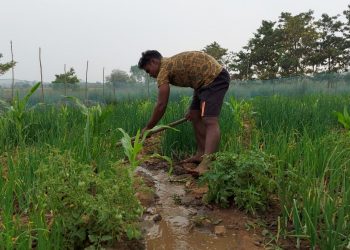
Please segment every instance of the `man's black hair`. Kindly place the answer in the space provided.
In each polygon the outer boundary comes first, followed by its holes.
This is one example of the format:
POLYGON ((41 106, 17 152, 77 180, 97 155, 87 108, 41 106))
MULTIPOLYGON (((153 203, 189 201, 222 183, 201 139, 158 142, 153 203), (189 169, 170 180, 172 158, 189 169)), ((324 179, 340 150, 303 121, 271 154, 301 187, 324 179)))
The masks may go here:
POLYGON ((144 52, 143 52, 141 57, 138 63, 138 67, 141 69, 143 69, 146 64, 152 59, 162 59, 162 55, 156 50, 148 50, 144 52))

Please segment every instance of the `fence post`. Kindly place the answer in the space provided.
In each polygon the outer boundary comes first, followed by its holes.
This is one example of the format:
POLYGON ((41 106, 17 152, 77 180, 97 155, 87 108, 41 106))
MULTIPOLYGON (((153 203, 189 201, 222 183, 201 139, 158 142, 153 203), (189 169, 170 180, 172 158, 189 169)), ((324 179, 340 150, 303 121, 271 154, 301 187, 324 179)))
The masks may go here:
POLYGON ((40 71, 41 83, 42 97, 42 101, 44 104, 44 95, 43 80, 42 68, 41 53, 41 49, 39 46, 39 57, 40 71))
POLYGON ((104 74, 105 76, 105 69, 103 66, 103 99, 105 102, 104 91, 105 78, 104 74))
POLYGON ((86 69, 86 80, 85 84, 86 82, 85 87, 85 102, 87 105, 88 97, 88 92, 87 83, 88 69, 88 62, 87 60, 86 69))
MULTIPOLYGON (((13 104, 14 94, 14 84, 15 86, 14 77, 14 66, 12 66, 12 84, 11 88, 12 88, 11 97, 11 101, 13 104)), ((14 63, 13 54, 13 48, 12 39, 10 42, 11 47, 11 51, 12 61, 11 59, 12 64, 14 63)))
POLYGON ((66 76, 67 78, 66 71, 66 64, 64 64, 64 75, 65 73, 64 80, 64 88, 65 96, 67 96, 67 83, 66 76))

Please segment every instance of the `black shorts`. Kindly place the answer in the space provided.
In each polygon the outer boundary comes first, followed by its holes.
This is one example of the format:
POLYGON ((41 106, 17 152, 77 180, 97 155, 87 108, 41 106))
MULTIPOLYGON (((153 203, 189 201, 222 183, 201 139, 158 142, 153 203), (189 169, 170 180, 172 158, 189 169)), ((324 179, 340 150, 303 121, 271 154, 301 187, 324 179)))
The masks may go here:
POLYGON ((208 85, 199 88, 194 90, 192 102, 190 106, 190 110, 201 110, 201 117, 218 117, 220 113, 223 102, 223 100, 229 86, 230 78, 229 74, 225 68, 220 73, 214 80, 213 82, 208 85))

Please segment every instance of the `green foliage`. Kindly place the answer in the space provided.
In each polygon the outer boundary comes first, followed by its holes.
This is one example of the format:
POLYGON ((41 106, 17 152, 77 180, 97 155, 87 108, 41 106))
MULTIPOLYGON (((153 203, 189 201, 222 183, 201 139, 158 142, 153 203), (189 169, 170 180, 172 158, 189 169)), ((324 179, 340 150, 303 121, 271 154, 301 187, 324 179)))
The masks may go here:
POLYGON ((275 170, 273 158, 259 151, 248 151, 240 154, 225 152, 217 153, 214 155, 215 161, 212 162, 210 170, 202 177, 201 181, 208 184, 209 190, 206 197, 209 202, 213 201, 227 207, 233 197, 235 205, 254 215, 259 210, 265 210, 267 207, 272 195, 275 192, 276 184, 273 178, 275 170))
POLYGON ((12 105, 8 105, 6 102, 0 102, 6 107, 7 111, 0 119, 0 123, 5 131, 11 127, 14 126, 16 130, 16 133, 10 136, 15 136, 14 141, 22 145, 24 142, 27 129, 29 128, 31 124, 25 124, 25 117, 28 113, 28 103, 29 99, 35 92, 40 86, 40 81, 33 86, 30 90, 22 99, 17 95, 14 99, 12 105))
POLYGON ((138 68, 138 65, 134 65, 130 67, 130 72, 131 74, 130 79, 138 83, 144 83, 147 77, 147 73, 143 70, 138 68))
POLYGON ((111 84, 115 87, 118 84, 125 83, 130 81, 130 77, 129 76, 125 71, 117 69, 114 69, 109 76, 106 77, 107 82, 111 84))
MULTIPOLYGON (((129 134, 136 134, 152 111, 152 102, 136 101, 120 102, 116 105, 101 105, 102 115, 107 119, 97 116, 90 129, 90 161, 86 158, 84 136, 88 111, 84 107, 78 108, 74 105, 40 105, 30 109, 32 95, 25 106, 21 120, 24 125, 24 143, 18 144, 16 140, 18 135, 15 125, 9 122, 8 115, 10 105, 4 103, 1 107, 0 130, 0 197, 0 248, 15 249, 27 249, 37 242, 37 249, 65 249, 62 243, 66 234, 72 231, 73 225, 77 228, 85 227, 84 223, 78 221, 90 221, 90 216, 81 215, 81 220, 69 213, 77 204, 90 212, 92 209, 80 203, 83 199, 101 203, 104 212, 107 206, 99 197, 106 195, 106 203, 117 191, 113 185, 128 198, 119 202, 123 204, 117 214, 123 214, 123 218, 129 218, 129 210, 132 215, 139 205, 134 199, 133 191, 122 191, 131 189, 131 165, 123 161, 124 166, 116 163, 123 155, 122 149, 116 149, 115 144, 123 134, 114 128, 122 128, 129 134), (83 188, 78 185, 81 180, 92 187, 85 193, 90 194, 99 177, 108 179, 109 183, 95 196, 85 194, 83 188), (50 195, 56 190, 69 194, 69 199, 62 195, 57 200, 57 210, 55 204, 48 205, 49 197, 41 182, 46 181, 50 195), (62 202, 68 206, 70 200, 78 199, 73 207, 61 214, 58 210, 62 202), (39 166, 41 170, 48 171, 45 175, 35 171, 39 166), (28 224, 21 222, 22 216, 30 219, 28 224), (53 223, 47 220, 47 215, 53 215, 53 223), (57 182, 57 172, 63 178, 57 182), (61 173, 65 166, 66 177, 61 173), (126 206, 130 200, 134 205, 126 206), (68 222, 69 228, 62 222, 68 222), (55 183, 49 184, 52 179, 55 183)), ((214 171, 216 182, 212 181, 212 187, 220 186, 218 197, 224 196, 230 203, 235 197, 231 188, 235 183, 224 186, 226 175, 237 172, 241 174, 250 173, 249 168, 242 167, 246 163, 241 158, 245 157, 255 162, 252 151, 244 152, 239 139, 242 128, 241 120, 253 110, 258 112, 256 116, 248 116, 256 122, 250 148, 263 151, 268 155, 274 155, 278 159, 277 170, 271 166, 271 182, 277 181, 273 196, 281 209, 280 219, 281 237, 296 237, 307 240, 312 248, 329 249, 342 249, 349 244, 347 237, 350 233, 349 219, 350 209, 348 205, 350 200, 349 157, 350 153, 349 136, 341 130, 336 118, 332 114, 332 110, 342 111, 344 106, 349 106, 350 96, 345 94, 341 96, 318 94, 310 96, 265 96, 242 101, 238 99, 231 101, 228 97, 228 105, 224 105, 221 113, 220 124, 222 135, 221 150, 229 155, 235 155, 227 152, 237 152, 235 163, 239 162, 241 167, 220 166, 220 175, 214 171)), ((181 157, 190 153, 195 146, 193 132, 190 123, 185 123, 178 126, 182 133, 170 131, 162 134, 162 150, 167 149, 168 156, 181 157)), ((168 123, 177 119, 186 112, 191 99, 182 99, 184 101, 170 102, 162 123, 168 123)), ((97 248, 113 235, 104 231, 101 237, 91 231, 91 236, 86 236, 86 243, 93 243, 97 248)), ((255 173, 236 189, 244 188, 247 193, 243 198, 250 197, 249 202, 261 197, 255 194, 256 187, 244 185, 255 179, 255 173)), ((139 233, 135 224, 121 222, 121 235, 136 237, 139 233)), ((252 96, 261 94, 259 89, 263 82, 256 81, 254 86, 240 86, 252 91, 252 96)), ((286 80, 283 88, 298 84, 301 80, 295 78, 286 80)), ((326 80, 309 78, 314 85, 321 84, 326 80)), ((95 212, 92 218, 98 218, 103 212, 95 212)), ((109 227, 109 221, 105 221, 104 227, 109 227)), ((261 169, 251 168, 259 174, 261 169)), ((269 162, 265 159, 257 162, 264 163, 269 162)), ((78 242, 82 242, 78 236, 74 236, 78 242)), ((107 209, 115 208, 111 204, 107 209)), ((87 227, 94 227, 88 223, 87 227)))
MULTIPOLYGON (((0 75, 3 75, 4 74, 10 69, 16 65, 16 62, 10 62, 6 63, 0 64, 0 75)), ((2 58, 2 54, 0 52, 0 59, 2 58)))
MULTIPOLYGON (((329 72, 347 72, 350 59, 348 51, 350 47, 349 36, 349 21, 347 24, 342 22, 339 15, 333 16, 329 16, 324 13, 319 20, 315 21, 312 10, 294 15, 288 12, 282 12, 276 22, 263 20, 261 25, 247 44, 241 51, 234 53, 228 64, 229 68, 233 71, 233 78, 244 80, 253 78, 264 79, 271 79, 290 76, 305 75, 310 73, 329 72)), ((349 16, 349 10, 343 12, 347 21, 349 16)))
POLYGON ((66 98, 72 99, 79 108, 79 109, 86 119, 84 130, 84 150, 86 159, 89 160, 91 159, 91 140, 92 136, 96 134, 100 125, 106 117, 103 114, 102 110, 100 105, 98 104, 95 106, 88 107, 81 103, 79 99, 74 97, 68 97, 66 98))
MULTIPOLYGON (((164 128, 170 129, 175 131, 179 131, 174 128, 167 126, 163 125, 160 125, 156 126, 150 130, 147 130, 142 134, 141 135, 140 130, 138 130, 136 136, 132 138, 121 128, 117 128, 123 135, 122 139, 121 137, 121 142, 123 147, 125 156, 127 156, 128 159, 131 166, 130 173, 131 174, 133 173, 137 166, 139 166, 140 161, 137 158, 138 154, 142 151, 144 142, 149 134, 159 129, 164 128)), ((154 157, 161 158, 165 159, 166 161, 171 162, 169 158, 165 156, 161 156, 155 153, 154 157)))
POLYGON ((215 58, 220 64, 224 64, 226 63, 225 58, 226 54, 227 56, 227 51, 228 49, 223 48, 215 41, 209 45, 205 46, 206 47, 202 50, 205 52, 215 58))
POLYGON ((346 130, 350 131, 350 116, 349 114, 346 106, 344 106, 344 108, 343 113, 334 111, 334 114, 337 116, 338 122, 342 124, 346 130))
POLYGON ((235 122, 240 125, 241 130, 242 129, 244 124, 244 120, 253 115, 257 113, 253 111, 252 110, 252 103, 248 102, 244 100, 239 101, 235 98, 232 95, 228 101, 224 103, 228 106, 232 113, 234 117, 235 122))
POLYGON ((142 136, 139 129, 134 139, 134 141, 122 128, 118 128, 118 129, 123 135, 122 139, 121 137, 121 141, 124 151, 124 153, 127 157, 131 166, 131 171, 132 173, 139 164, 139 160, 137 158, 138 155, 141 151, 143 147, 143 144, 149 132, 150 131, 146 131, 142 136))
POLYGON ((51 82, 55 84, 59 83, 63 83, 71 85, 73 85, 80 82, 79 81, 79 80, 74 69, 73 68, 69 68, 71 69, 67 72, 62 74, 55 75, 56 79, 51 82))
POLYGON ((93 166, 83 164, 75 161, 69 152, 61 152, 57 150, 52 150, 45 161, 41 163, 37 172, 38 178, 38 198, 43 207, 49 211, 53 211, 55 221, 61 222, 64 232, 64 240, 65 248, 74 249, 81 247, 90 242, 97 247, 101 244, 114 241, 125 235, 139 238, 140 234, 135 224, 142 213, 142 208, 135 196, 133 188, 130 184, 130 177, 127 168, 119 163, 111 164, 110 168, 99 172, 97 175, 93 166))

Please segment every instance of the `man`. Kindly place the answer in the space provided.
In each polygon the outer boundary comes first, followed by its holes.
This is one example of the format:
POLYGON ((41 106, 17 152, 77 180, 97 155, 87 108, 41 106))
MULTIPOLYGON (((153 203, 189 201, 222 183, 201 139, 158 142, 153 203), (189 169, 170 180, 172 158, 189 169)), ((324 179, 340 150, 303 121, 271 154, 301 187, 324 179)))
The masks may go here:
POLYGON ((144 70, 152 77, 157 79, 158 89, 158 100, 150 119, 143 131, 151 129, 157 124, 164 114, 167 106, 170 90, 169 84, 182 87, 190 87, 194 89, 192 102, 186 115, 186 118, 191 121, 193 126, 197 145, 197 150, 195 155, 183 161, 183 163, 195 163, 200 165, 194 171, 202 175, 208 168, 208 162, 203 160, 203 156, 211 154, 217 151, 220 139, 220 130, 218 120, 223 101, 224 96, 229 86, 230 77, 228 72, 211 56, 203 52, 193 51, 180 53, 168 58, 163 58, 161 54, 154 49, 143 52, 138 64, 139 68, 144 70))

